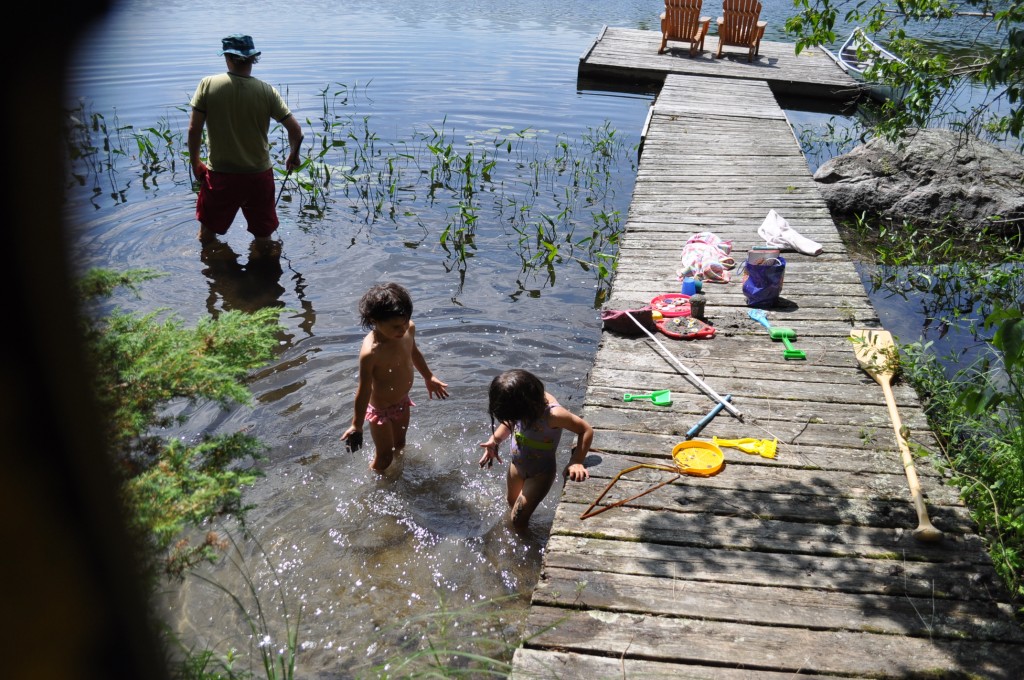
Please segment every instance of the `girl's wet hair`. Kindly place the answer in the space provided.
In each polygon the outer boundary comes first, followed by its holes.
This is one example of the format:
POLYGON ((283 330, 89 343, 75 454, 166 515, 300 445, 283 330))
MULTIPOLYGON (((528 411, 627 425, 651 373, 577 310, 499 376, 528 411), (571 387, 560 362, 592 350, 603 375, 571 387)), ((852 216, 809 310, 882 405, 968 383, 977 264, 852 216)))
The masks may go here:
POLYGON ((489 403, 488 412, 491 419, 493 431, 496 422, 512 428, 517 421, 528 425, 539 421, 546 413, 545 387, 541 380, 527 370, 513 369, 501 373, 492 380, 489 389, 489 403))
POLYGON ((373 328, 374 324, 398 317, 405 318, 410 318, 413 311, 413 303, 408 290, 399 284, 391 282, 374 285, 362 296, 359 305, 360 318, 362 327, 368 329, 373 328))

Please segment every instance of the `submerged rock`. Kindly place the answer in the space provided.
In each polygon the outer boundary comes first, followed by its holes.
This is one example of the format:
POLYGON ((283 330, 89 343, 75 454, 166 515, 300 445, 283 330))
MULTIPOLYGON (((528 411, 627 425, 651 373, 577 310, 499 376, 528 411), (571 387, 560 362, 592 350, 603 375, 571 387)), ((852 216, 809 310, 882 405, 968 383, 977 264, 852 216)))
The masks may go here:
POLYGON ((893 220, 932 225, 947 224, 965 232, 975 231, 987 225, 1004 234, 1015 234, 1024 228, 1024 155, 990 144, 975 137, 948 130, 928 129, 913 132, 899 145, 877 138, 823 164, 813 176, 832 213, 838 220, 863 213, 893 220))

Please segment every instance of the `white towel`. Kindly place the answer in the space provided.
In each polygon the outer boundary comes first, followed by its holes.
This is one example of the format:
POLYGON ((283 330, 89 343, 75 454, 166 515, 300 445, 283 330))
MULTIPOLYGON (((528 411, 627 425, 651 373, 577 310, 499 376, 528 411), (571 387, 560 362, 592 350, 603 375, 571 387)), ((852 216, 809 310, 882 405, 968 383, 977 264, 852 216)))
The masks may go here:
POLYGON ((759 235, 766 240, 767 245, 781 249, 794 250, 803 254, 815 256, 823 252, 822 245, 800 234, 789 225, 788 221, 772 209, 768 214, 758 230, 759 235))

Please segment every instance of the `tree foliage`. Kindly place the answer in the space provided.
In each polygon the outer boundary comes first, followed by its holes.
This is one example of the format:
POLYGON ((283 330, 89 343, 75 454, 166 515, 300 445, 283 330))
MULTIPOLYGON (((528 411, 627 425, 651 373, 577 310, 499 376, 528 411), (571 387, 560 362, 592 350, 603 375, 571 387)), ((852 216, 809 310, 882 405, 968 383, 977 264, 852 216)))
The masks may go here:
POLYGON ((252 464, 262 456, 264 447, 253 437, 242 432, 199 436, 194 442, 162 436, 160 430, 187 421, 187 407, 213 401, 224 407, 252 404, 252 395, 243 382, 250 371, 269 362, 277 339, 280 309, 270 308, 248 313, 233 311, 202 320, 192 329, 162 310, 139 316, 118 309, 100 314, 97 304, 120 287, 135 289, 138 284, 158 275, 144 269, 121 273, 98 269, 87 272, 78 285, 79 296, 95 305, 85 327, 86 344, 97 376, 96 393, 103 412, 107 438, 122 484, 122 500, 129 525, 152 550, 154 570, 162 559, 162 572, 177 576, 200 561, 216 558, 221 541, 212 531, 197 541, 185 535, 218 516, 231 515, 243 520, 242 489, 259 477, 261 471, 252 464))
POLYGON ((1019 148, 1024 148, 1024 28, 1024 2, 1017 0, 1002 1, 980 0, 793 0, 797 13, 785 23, 787 32, 797 37, 797 53, 810 46, 834 44, 838 38, 834 29, 840 14, 846 24, 862 26, 868 34, 883 37, 889 49, 905 60, 905 64, 879 63, 866 72, 867 78, 899 87, 906 86, 909 94, 901 101, 891 100, 885 103, 876 127, 877 134, 896 140, 906 129, 927 127, 942 108, 943 98, 967 82, 974 81, 987 87, 989 94, 983 101, 974 105, 956 125, 971 131, 984 131, 996 139, 1016 139, 1019 148), (914 36, 914 28, 952 21, 979 21, 972 51, 968 56, 955 57, 935 53, 914 36))

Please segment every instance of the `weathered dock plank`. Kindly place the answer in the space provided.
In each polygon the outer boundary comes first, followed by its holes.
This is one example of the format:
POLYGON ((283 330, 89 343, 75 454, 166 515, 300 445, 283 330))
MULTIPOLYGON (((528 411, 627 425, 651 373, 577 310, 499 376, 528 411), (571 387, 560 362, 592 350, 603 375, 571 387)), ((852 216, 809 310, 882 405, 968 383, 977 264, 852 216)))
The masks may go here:
MULTIPOLYGON (((753 677, 763 680, 792 680, 792 674, 758 671, 755 677, 750 669, 741 669, 706 667, 690 664, 681 669, 679 665, 622 657, 610 657, 558 652, 539 652, 523 648, 516 652, 514 677, 524 680, 549 680, 553 678, 585 678, 592 680, 639 678, 646 680, 684 680, 698 678, 713 680, 748 680, 753 677)), ((821 680, 828 677, 801 673, 800 679, 821 680)))
MULTIPOLYGON (((916 524, 916 515, 908 503, 904 480, 896 475, 873 475, 882 485, 865 488, 856 482, 863 480, 864 473, 838 473, 830 471, 827 477, 820 471, 776 469, 767 474, 753 466, 734 464, 729 474, 716 477, 733 481, 720 484, 707 480, 698 485, 674 476, 672 472, 643 468, 618 479, 601 500, 604 505, 628 500, 629 507, 655 510, 670 506, 679 512, 713 514, 746 515, 763 521, 768 520, 839 525, 882 527, 892 529, 894 534, 916 524)), ((943 495, 944 487, 931 482, 928 498, 932 520, 943 525, 946 531, 964 534, 973 532, 973 523, 967 511, 955 505, 936 505, 936 498, 943 495)), ((573 486, 567 490, 563 500, 589 508, 596 495, 577 489, 573 486)), ((592 478, 607 481, 621 470, 635 465, 635 458, 625 461, 617 457, 608 457, 608 462, 621 461, 615 470, 605 469, 592 478)), ((955 503, 956 496, 940 498, 945 503, 955 503)), ((615 512, 616 508, 601 512, 615 512)))
MULTIPOLYGON (((677 504, 669 502, 658 508, 637 507, 627 504, 586 519, 579 519, 589 505, 561 502, 555 516, 559 533, 650 543, 660 543, 726 550, 747 550, 897 560, 936 562, 944 560, 969 561, 981 565, 988 564, 981 539, 975 534, 947 534, 941 544, 917 542, 910 534, 917 522, 901 530, 886 526, 861 526, 849 524, 823 524, 762 518, 751 515, 734 516, 705 513, 676 512, 677 504)), ((671 498, 669 493, 660 497, 671 498)), ((670 487, 662 487, 658 493, 670 487)))
POLYGON ((527 622, 529 637, 513 658, 512 678, 644 678, 919 677, 1018 678, 1024 640, 1013 606, 968 512, 933 460, 941 454, 917 395, 899 381, 893 389, 908 438, 921 453, 915 465, 931 520, 945 533, 941 542, 925 543, 912 537, 918 522, 881 388, 858 366, 849 337, 851 328, 879 327, 881 322, 810 174, 798 142, 775 99, 777 70, 803 68, 806 87, 818 77, 812 57, 794 57, 783 46, 763 45, 761 60, 711 59, 714 42, 700 58, 656 54, 658 33, 607 29, 581 62, 581 73, 662 78, 663 85, 649 117, 609 307, 631 308, 680 289, 676 272, 682 247, 695 232, 709 231, 732 242, 736 264, 727 283, 706 283, 707 317, 717 328, 714 338, 689 341, 603 334, 588 381, 582 413, 595 428, 594 447, 585 462, 592 477, 563 487, 527 622), (788 361, 764 328, 750 319, 741 283, 746 250, 765 241, 756 231, 770 209, 776 209, 800 233, 823 245, 818 256, 789 252, 781 300, 768 311, 771 324, 796 329, 795 347, 806 351, 807 360, 788 361), (774 458, 724 447, 725 467, 710 478, 678 475, 669 469, 644 467, 622 474, 595 506, 595 501, 624 469, 639 465, 672 467, 671 448, 727 393, 743 420, 722 411, 696 438, 778 439, 774 458), (644 393, 669 388, 672 405, 623 401, 624 393, 644 393), (673 74, 683 61, 694 75, 673 74))
MULTIPOLYGON (((984 604, 991 615, 990 630, 996 630, 996 624, 1008 627, 1009 639, 1018 639, 1019 627, 1006 618, 1010 607, 992 598, 991 585, 999 580, 990 565, 964 562, 947 563, 807 554, 718 549, 659 542, 646 543, 626 542, 604 537, 558 534, 551 537, 545 564, 548 569, 576 570, 579 581, 585 581, 589 572, 643 575, 662 578, 661 587, 666 588, 732 582, 754 586, 800 588, 849 593, 919 597, 936 597, 938 593, 963 601, 973 600, 984 604)), ((543 595, 547 602, 554 602, 553 589, 543 595)), ((584 589, 573 587, 573 598, 584 589)), ((548 588, 543 581, 537 591, 548 588)))
MULTIPOLYGON (((796 465, 800 454, 809 455, 816 452, 813 447, 802 447, 801 451, 786 455, 794 459, 794 463, 782 464, 775 458, 767 459, 729 447, 723 447, 729 473, 700 479, 680 478, 678 486, 689 488, 735 490, 757 494, 758 503, 774 500, 762 494, 777 493, 792 496, 824 496, 836 503, 841 499, 865 499, 875 501, 905 501, 909 498, 898 457, 893 460, 878 451, 873 458, 868 455, 859 456, 865 463, 863 469, 835 469, 831 467, 796 465)), ((660 443, 655 436, 630 435, 628 440, 641 442, 639 446, 616 452, 602 451, 587 462, 593 478, 608 480, 624 469, 640 463, 671 467, 671 461, 667 455, 660 457, 644 453, 643 442, 660 443)), ((959 507, 958 496, 936 475, 920 475, 923 489, 930 502, 959 507)), ((630 487, 630 480, 637 480, 638 485, 669 478, 659 470, 641 468, 619 481, 625 490, 630 487)), ((581 503, 586 496, 597 498, 592 489, 579 490, 575 485, 565 491, 564 500, 575 499, 581 503), (577 493, 587 494, 578 498, 577 493)), ((657 496, 662 502, 670 503, 669 499, 685 492, 672 489, 657 496)), ((854 455, 862 450, 833 447, 835 456, 854 455)), ((625 491, 617 490, 601 502, 629 496, 625 491)), ((772 514, 777 517, 786 513, 781 510, 772 514)))
MULTIPOLYGON (((803 627, 770 626, 715 620, 700 615, 692 618, 533 605, 530 626, 530 648, 558 645, 558 650, 618 658, 626 656, 655 661, 671 661, 684 667, 677 677, 711 677, 689 667, 702 665, 761 671, 841 675, 859 677, 907 678, 926 670, 934 677, 951 677, 950 669, 970 668, 975 676, 1000 680, 1018 679, 1020 644, 971 639, 958 640, 815 628, 810 621, 803 627)), ((582 677, 569 670, 556 677, 582 677)), ((744 609, 744 602, 737 602, 736 610, 744 609)))
MULTIPOLYGON (((1005 615, 994 603, 938 598, 932 592, 895 600, 885 595, 849 593, 827 588, 810 589, 793 585, 716 582, 699 584, 685 577, 668 584, 662 578, 643 575, 624 574, 598 569, 586 573, 586 586, 579 587, 581 572, 571 568, 551 568, 549 575, 535 597, 537 604, 561 607, 570 593, 575 604, 592 609, 617 612, 643 612, 666 617, 699 609, 709 619, 728 619, 758 625, 802 627, 812 620, 816 628, 956 639, 966 637, 998 641, 1006 639, 1023 642, 1024 636, 1020 628, 1000 624, 999 619, 1005 615)), ((894 588, 899 588, 897 575, 889 578, 894 588)), ((831 575, 842 578, 841 569, 831 575)))

